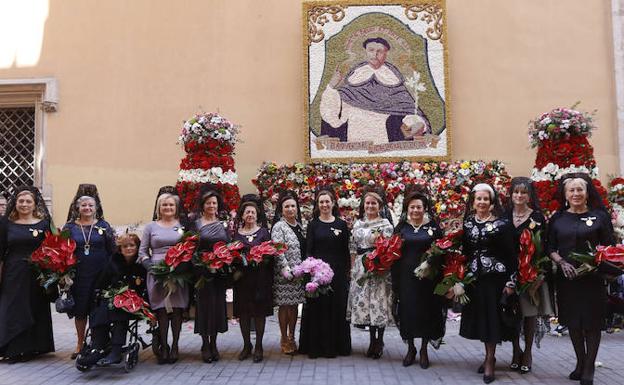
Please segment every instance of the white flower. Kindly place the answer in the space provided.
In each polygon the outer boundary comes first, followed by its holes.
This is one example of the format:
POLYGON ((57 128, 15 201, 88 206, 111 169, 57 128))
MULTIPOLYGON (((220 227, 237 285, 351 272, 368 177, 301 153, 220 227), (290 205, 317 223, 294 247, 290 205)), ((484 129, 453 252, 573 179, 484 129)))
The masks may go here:
POLYGON ((465 291, 463 284, 459 283, 455 283, 455 284, 452 288, 454 296, 457 297, 462 295, 466 292, 465 291))
POLYGON ((549 118, 551 117, 547 117, 543 119, 540 122, 541 125, 547 125, 553 121, 549 118))

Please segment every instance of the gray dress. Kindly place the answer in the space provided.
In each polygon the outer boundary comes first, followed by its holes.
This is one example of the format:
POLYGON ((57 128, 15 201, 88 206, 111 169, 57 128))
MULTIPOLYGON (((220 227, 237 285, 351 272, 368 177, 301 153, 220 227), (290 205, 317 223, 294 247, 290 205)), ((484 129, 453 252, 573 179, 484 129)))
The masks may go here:
POLYGON ((283 254, 275 258, 275 264, 273 290, 274 303, 278 306, 287 305, 296 305, 305 302, 303 284, 293 280, 287 280, 282 274, 282 270, 287 266, 291 269, 302 261, 301 254, 301 244, 297 236, 288 223, 283 220, 279 220, 272 228, 271 237, 274 242, 281 242, 287 244, 288 250, 283 254))
MULTIPOLYGON (((163 260, 169 248, 174 245, 181 239, 182 232, 180 223, 170 228, 163 227, 155 222, 150 222, 144 229, 139 252, 139 261, 149 257, 153 263, 157 263, 163 260)), ((188 285, 178 286, 176 290, 171 294, 169 298, 166 298, 166 291, 162 284, 157 281, 151 272, 148 272, 146 280, 150 307, 154 310, 166 308, 166 300, 171 308, 187 308, 189 304, 189 289, 188 285)))
POLYGON ((347 314, 347 318, 352 324, 360 326, 371 326, 384 327, 392 322, 392 292, 391 277, 389 273, 382 276, 374 275, 367 277, 361 258, 374 250, 374 244, 378 236, 382 235, 387 238, 393 235, 393 227, 387 219, 379 218, 371 221, 365 220, 356 220, 352 232, 352 237, 358 252, 352 267, 347 314))

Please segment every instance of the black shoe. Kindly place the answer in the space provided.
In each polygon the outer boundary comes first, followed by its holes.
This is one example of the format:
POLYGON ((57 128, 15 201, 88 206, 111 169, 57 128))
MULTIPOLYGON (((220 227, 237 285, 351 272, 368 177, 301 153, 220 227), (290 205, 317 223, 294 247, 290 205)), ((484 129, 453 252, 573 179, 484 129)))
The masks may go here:
POLYGON ((163 344, 160 348, 158 358, 158 364, 161 365, 165 364, 169 362, 169 355, 170 349, 168 345, 167 344, 163 344))
POLYGON ((421 351, 421 355, 419 360, 419 364, 422 369, 428 369, 428 368, 430 365, 428 358, 429 357, 423 357, 421 351))
POLYGON ((255 363, 259 363, 263 361, 263 349, 258 349, 257 346, 255 352, 254 350, 253 358, 253 362, 255 363))
POLYGON ((495 376, 494 375, 488 376, 489 375, 484 375, 483 378, 483 382, 486 384, 488 384, 494 381, 495 380, 495 376))
POLYGON ((531 372, 531 366, 527 366, 524 365, 520 366, 520 374, 526 374, 530 372, 531 372))
POLYGON ((406 367, 410 366, 414 363, 415 359, 415 357, 417 353, 416 349, 408 348, 408 351, 403 361, 403 366, 406 367))
POLYGON ((242 361, 245 360, 251 356, 252 352, 252 345, 250 344, 246 345, 244 345, 243 349, 238 356, 238 360, 242 361))
POLYGON ((179 358, 179 355, 178 346, 172 346, 169 356, 168 363, 173 364, 177 362, 179 358))
POLYGON ((576 370, 572 372, 571 372, 568 377, 569 379, 574 381, 578 381, 581 379, 581 375, 580 370, 576 370))
POLYGON ((580 379, 580 384, 583 385, 593 385, 593 380, 590 380, 580 379))
MULTIPOLYGON (((485 370, 484 368, 484 364, 482 364, 478 367, 477 372, 479 374, 483 374, 485 370)), ((496 359, 494 359, 494 364, 496 363, 496 359)))

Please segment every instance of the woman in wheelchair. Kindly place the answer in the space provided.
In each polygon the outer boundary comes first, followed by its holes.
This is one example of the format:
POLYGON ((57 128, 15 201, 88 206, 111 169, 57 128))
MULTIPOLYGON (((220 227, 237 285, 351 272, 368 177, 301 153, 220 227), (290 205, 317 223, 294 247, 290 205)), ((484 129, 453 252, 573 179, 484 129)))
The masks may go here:
POLYGON ((96 283, 96 290, 94 294, 94 305, 89 317, 91 337, 91 345, 89 349, 90 354, 82 355, 81 365, 90 366, 94 365, 105 366, 122 362, 122 349, 126 341, 129 322, 134 316, 120 309, 109 309, 110 299, 104 298, 103 292, 110 289, 118 289, 126 286, 130 289, 135 290, 141 297, 146 298, 146 286, 145 282, 146 274, 144 267, 136 263, 140 241, 136 234, 124 234, 117 238, 118 251, 114 254, 109 265, 100 274, 96 283), (110 351, 106 356, 105 353, 110 345, 110 351))

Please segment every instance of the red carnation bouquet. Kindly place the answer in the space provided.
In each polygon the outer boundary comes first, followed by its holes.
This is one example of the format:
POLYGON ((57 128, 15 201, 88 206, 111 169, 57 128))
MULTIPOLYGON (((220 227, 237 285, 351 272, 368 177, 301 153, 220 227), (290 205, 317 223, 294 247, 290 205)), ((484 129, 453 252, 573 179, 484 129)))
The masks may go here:
POLYGON ((457 252, 448 252, 445 256, 445 262, 443 268, 443 279, 434 289, 434 293, 443 296, 447 296, 451 288, 452 290, 452 299, 457 302, 464 304, 469 303, 469 298, 465 293, 465 286, 471 284, 475 279, 474 275, 470 272, 468 272, 466 264, 467 260, 466 256, 457 252))
POLYGON ((524 229, 521 234, 520 239, 520 248, 518 258, 518 271, 517 275, 518 287, 518 292, 521 293, 528 291, 531 300, 534 304, 538 304, 540 298, 535 295, 537 290, 542 283, 544 278, 544 268, 551 261, 548 257, 543 255, 543 250, 541 238, 541 233, 538 231, 531 231, 528 229, 524 229))
POLYGON ((425 278, 432 279, 437 276, 440 265, 444 262, 444 257, 450 253, 461 254, 463 229, 456 230, 435 241, 423 255, 421 259, 421 264, 414 270, 414 274, 420 279, 425 278))
POLYGON ((258 245, 252 247, 247 255, 242 257, 243 264, 247 264, 253 266, 257 266, 264 263, 268 263, 272 257, 284 254, 288 249, 286 244, 277 242, 269 241, 265 241, 258 245))
POLYGON ((69 230, 61 231, 51 224, 51 231, 45 231, 45 238, 39 247, 30 256, 29 261, 38 273, 37 279, 46 290, 53 284, 58 284, 62 291, 68 291, 73 283, 73 278, 75 274, 77 259, 74 253, 76 246, 76 242, 70 238, 70 234, 69 230))
POLYGON ((190 262, 195 252, 197 245, 198 235, 188 232, 183 235, 181 240, 167 251, 165 258, 161 261, 153 265, 150 270, 156 280, 161 283, 166 290, 168 298, 176 290, 178 286, 183 286, 192 279, 192 272, 188 269, 180 268, 180 265, 190 262))
POLYGON ((362 262, 368 277, 375 275, 380 276, 384 275, 389 272, 391 267, 401 256, 401 250, 402 240, 398 233, 389 238, 379 236, 375 242, 375 249, 371 252, 362 256, 362 262))
MULTIPOLYGON (((236 241, 227 244, 220 240, 219 242, 215 243, 212 251, 206 251, 200 254, 197 254, 193 259, 194 265, 206 269, 211 273, 218 273, 225 274, 233 272, 234 264, 237 261, 241 259, 241 250, 244 246, 242 242, 236 241)), ((202 275, 195 285, 197 288, 201 288, 206 282, 212 279, 202 275)))
POLYGON ((620 244, 613 246, 606 246, 598 245, 594 250, 588 242, 588 246, 590 251, 586 253, 571 252, 568 256, 581 264, 576 270, 577 277, 594 271, 609 276, 618 276, 624 273, 624 245, 620 244))
POLYGON ((119 309, 127 312, 135 316, 143 319, 147 321, 151 321, 155 322, 156 318, 152 312, 148 304, 135 290, 131 289, 127 286, 115 289, 116 288, 110 288, 102 293, 103 298, 110 300, 108 305, 109 309, 119 309))

